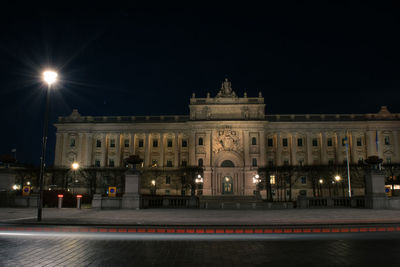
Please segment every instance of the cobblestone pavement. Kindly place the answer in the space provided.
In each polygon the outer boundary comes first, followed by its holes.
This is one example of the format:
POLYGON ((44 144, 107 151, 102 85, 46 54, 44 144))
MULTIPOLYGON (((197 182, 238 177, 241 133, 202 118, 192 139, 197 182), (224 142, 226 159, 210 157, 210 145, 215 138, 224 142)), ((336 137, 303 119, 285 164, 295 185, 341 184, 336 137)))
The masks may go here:
MULTIPOLYGON (((273 210, 215 210, 193 209, 167 209, 121 210, 71 209, 44 208, 43 211, 43 219, 42 223, 55 224, 66 224, 70 225, 77 224, 101 224, 152 225, 283 225, 288 224, 292 225, 297 224, 349 224, 372 223, 400 223, 400 210, 345 209, 295 209, 273 210)), ((8 208, 0 208, 0 222, 7 223, 36 223, 37 209, 8 208)))
POLYGON ((400 236, 387 233, 359 234, 355 236, 349 235, 330 235, 325 238, 321 234, 317 238, 304 235, 300 236, 286 235, 266 240, 143 240, 135 240, 123 238, 110 238, 105 235, 95 238, 62 235, 55 236, 47 235, 25 236, 15 234, 6 236, 0 235, 0 266, 7 266, 205 266, 209 267, 214 266, 342 266, 398 266, 398 256, 400 252, 400 236))

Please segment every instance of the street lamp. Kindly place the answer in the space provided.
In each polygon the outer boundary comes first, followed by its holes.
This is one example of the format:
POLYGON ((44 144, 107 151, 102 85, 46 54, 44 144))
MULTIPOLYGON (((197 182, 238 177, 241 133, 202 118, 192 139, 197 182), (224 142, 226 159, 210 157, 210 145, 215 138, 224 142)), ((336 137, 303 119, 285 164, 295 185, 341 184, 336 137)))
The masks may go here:
POLYGON ((79 163, 75 162, 73 164, 72 162, 72 166, 71 164, 73 170, 75 170, 75 171, 79 169, 79 163))
POLYGON ((254 177, 253 175, 253 185, 254 183, 256 187, 256 191, 255 189, 254 194, 257 196, 255 197, 259 197, 259 194, 258 185, 261 181, 260 177, 257 173, 254 177))
POLYGON ((75 162, 74 161, 71 165, 72 168, 74 172, 73 173, 74 175, 73 179, 74 177, 73 190, 73 194, 75 194, 76 183, 79 181, 76 179, 76 172, 79 168, 80 167, 79 163, 75 162))
POLYGON ((197 186, 197 191, 198 189, 197 194, 199 195, 203 194, 202 193, 200 189, 200 185, 202 185, 204 181, 203 177, 199 174, 198 173, 196 180, 195 178, 195 182, 197 186))
POLYGON ((56 82, 58 74, 51 70, 47 70, 43 72, 43 79, 45 83, 47 83, 48 87, 46 91, 46 105, 44 117, 43 134, 40 169, 39 182, 39 191, 38 206, 37 221, 41 221, 42 217, 43 197, 43 179, 45 167, 46 146, 47 144, 48 121, 48 117, 50 101, 50 90, 52 85, 56 82))
POLYGON ((156 194, 156 181, 155 180, 151 180, 152 189, 151 190, 151 194, 154 195, 156 194))
POLYGON ((339 197, 339 187, 338 183, 341 181, 341 177, 338 175, 337 174, 334 178, 336 182, 336 188, 337 194, 339 197))

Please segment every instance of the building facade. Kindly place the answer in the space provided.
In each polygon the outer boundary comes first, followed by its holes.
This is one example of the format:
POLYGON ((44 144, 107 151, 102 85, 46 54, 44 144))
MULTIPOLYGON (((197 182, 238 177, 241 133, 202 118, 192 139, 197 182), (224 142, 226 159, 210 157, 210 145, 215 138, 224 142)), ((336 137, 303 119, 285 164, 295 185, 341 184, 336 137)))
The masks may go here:
MULTIPOLYGON (((253 182, 253 178, 260 167, 342 164, 346 159, 346 143, 348 143, 348 152, 350 164, 355 164, 373 155, 377 155, 386 162, 400 163, 400 114, 391 114, 384 105, 378 113, 370 114, 313 114, 275 115, 265 114, 265 103, 261 93, 256 97, 248 97, 246 93, 241 98, 233 91, 230 81, 225 79, 218 94, 212 98, 208 92, 206 98, 198 98, 193 94, 189 103, 190 116, 107 116, 103 117, 83 116, 75 109, 70 116, 60 117, 55 125, 57 129, 56 138, 55 167, 69 167, 75 160, 83 167, 114 168, 124 166, 123 159, 133 155, 138 155, 144 160, 142 170, 159 170, 160 176, 167 176, 168 171, 188 166, 202 166, 204 175, 203 195, 211 196, 230 195, 253 195, 256 186, 253 182)), ((168 188, 168 176, 165 189, 160 188, 160 193, 174 194, 174 190, 168 188)))

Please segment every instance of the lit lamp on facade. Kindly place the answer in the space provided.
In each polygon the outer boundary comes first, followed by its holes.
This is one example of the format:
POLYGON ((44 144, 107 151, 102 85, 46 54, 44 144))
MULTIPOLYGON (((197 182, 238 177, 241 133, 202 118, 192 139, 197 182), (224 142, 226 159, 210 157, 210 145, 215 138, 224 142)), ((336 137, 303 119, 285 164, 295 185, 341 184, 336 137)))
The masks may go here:
POLYGON ((253 178, 253 182, 254 184, 258 184, 260 182, 260 178, 258 174, 256 174, 253 178))
POLYGON ((319 183, 322 184, 324 183, 323 179, 319 179, 319 183))
POLYGON ((341 179, 342 178, 338 175, 337 175, 334 177, 336 182, 339 182, 341 179))
POLYGON ((72 162, 72 166, 71 164, 73 170, 78 170, 79 168, 79 163, 75 162, 73 164, 72 162))

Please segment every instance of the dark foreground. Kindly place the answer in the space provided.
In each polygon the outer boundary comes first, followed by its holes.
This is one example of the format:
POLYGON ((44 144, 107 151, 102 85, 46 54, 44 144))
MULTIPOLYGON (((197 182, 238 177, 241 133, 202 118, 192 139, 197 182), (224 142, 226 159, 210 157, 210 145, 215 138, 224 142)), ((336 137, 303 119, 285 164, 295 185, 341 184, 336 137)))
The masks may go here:
POLYGON ((250 235, 242 234, 214 234, 210 235, 186 234, 92 233, 33 232, 21 231, 1 231, 0 236, 0 266, 208 266, 357 266, 399 266, 398 256, 400 252, 400 232, 350 233, 286 234, 254 234, 250 235))

